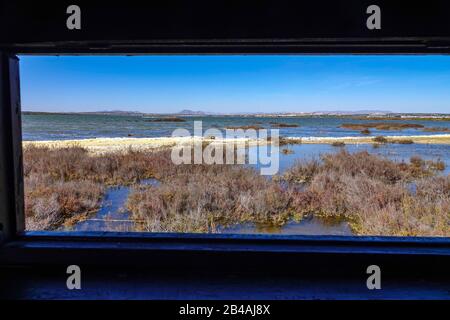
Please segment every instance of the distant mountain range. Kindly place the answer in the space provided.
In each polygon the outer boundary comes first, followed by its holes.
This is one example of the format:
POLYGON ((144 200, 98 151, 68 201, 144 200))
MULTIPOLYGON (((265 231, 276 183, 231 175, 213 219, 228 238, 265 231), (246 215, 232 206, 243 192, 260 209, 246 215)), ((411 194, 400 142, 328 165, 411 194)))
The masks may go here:
POLYGON ((206 115, 206 112, 202 111, 195 111, 187 109, 185 109, 175 114, 184 115, 206 115))
POLYGON ((129 116, 141 116, 145 114, 145 113, 134 111, 128 111, 114 110, 112 111, 102 111, 82 112, 56 112, 36 111, 24 111, 21 113, 26 114, 79 114, 98 115, 108 115, 129 116))
MULTIPOLYGON (((109 110, 88 112, 51 112, 29 111, 23 111, 23 114, 81 114, 104 115, 129 116, 158 116, 162 115, 191 116, 272 116, 276 117, 291 116, 330 116, 363 115, 372 115, 376 116, 389 115, 400 115, 409 114, 414 115, 414 113, 399 113, 382 110, 369 110, 347 111, 325 111, 303 112, 253 112, 231 113, 226 113, 208 112, 196 110, 184 109, 179 112, 173 113, 147 113, 136 111, 109 110)), ((425 115, 426 113, 421 114, 425 115)))

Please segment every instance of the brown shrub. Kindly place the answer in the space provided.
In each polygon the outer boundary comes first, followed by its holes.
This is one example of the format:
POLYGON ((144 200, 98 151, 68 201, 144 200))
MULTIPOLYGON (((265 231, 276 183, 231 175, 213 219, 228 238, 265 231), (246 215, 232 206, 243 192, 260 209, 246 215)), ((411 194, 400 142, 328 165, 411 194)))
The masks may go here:
POLYGON ((97 210, 105 188, 102 185, 88 181, 72 181, 68 182, 60 181, 55 181, 51 182, 45 177, 33 175, 25 178, 25 198, 26 230, 53 230, 70 220, 75 222, 81 219, 90 213, 97 210))
POLYGON ((443 177, 436 177, 419 180, 416 184, 417 192, 413 195, 408 191, 405 185, 397 185, 391 192, 401 193, 401 197, 393 200, 380 207, 374 207, 368 205, 373 201, 368 201, 366 205, 358 208, 356 228, 357 232, 361 234, 372 234, 402 236, 450 236, 450 195, 448 190, 450 179, 443 177))
POLYGON ((335 154, 329 154, 322 156, 323 164, 321 168, 322 171, 331 172, 335 172, 341 175, 358 176, 365 176, 371 178, 378 179, 387 183, 392 183, 401 180, 404 176, 404 171, 399 164, 384 158, 374 156, 365 151, 356 153, 350 153, 347 151, 343 150, 335 154))
POLYGON ((314 178, 307 192, 308 196, 305 202, 305 195, 301 195, 302 199, 301 205, 307 211, 325 216, 344 217, 350 222, 355 232, 362 235, 411 236, 450 236, 450 197, 448 193, 448 182, 438 184, 429 178, 420 182, 417 188, 417 194, 413 196, 409 192, 407 187, 404 183, 386 184, 379 180, 360 176, 345 176, 323 172, 314 178))
POLYGON ((317 160, 312 160, 310 161, 299 161, 283 174, 282 179, 287 182, 293 184, 302 184, 310 182, 315 175, 319 173, 322 168, 321 163, 317 160))
POLYGON ((344 142, 336 141, 337 142, 333 142, 331 145, 331 146, 336 147, 341 147, 345 146, 345 143, 344 142))
POLYGON ((446 127, 428 127, 430 128, 425 128, 421 131, 428 132, 450 132, 450 128, 446 127))
MULTIPOLYGON (((302 138, 291 138, 279 137, 278 144, 279 146, 290 145, 297 144, 301 144, 302 142, 302 138)), ((270 136, 268 140, 269 141, 271 141, 270 136)))
POLYGON ((277 128, 292 128, 299 127, 299 125, 297 124, 281 123, 271 122, 272 127, 277 128))
POLYGON ((281 150, 281 153, 285 155, 292 154, 294 154, 294 151, 290 149, 285 148, 281 150))
POLYGON ((429 160, 424 160, 418 156, 414 156, 410 158, 410 165, 402 168, 406 170, 410 176, 414 178, 420 178, 434 175, 436 171, 441 171, 445 170, 445 163, 440 160, 435 161, 429 160))
POLYGON ((283 180, 290 183, 301 183, 310 182, 312 178, 323 172, 328 173, 336 173, 343 176, 359 176, 379 180, 387 184, 391 184, 402 181, 409 182, 415 179, 431 176, 437 171, 445 168, 445 164, 441 161, 426 161, 417 156, 411 158, 409 163, 401 162, 395 162, 388 159, 372 155, 366 151, 355 153, 350 153, 344 149, 339 152, 334 154, 326 154, 322 156, 322 161, 314 160, 306 162, 302 160, 298 162, 283 174, 283 180))
POLYGON ((158 178, 162 171, 172 166, 168 150, 162 154, 155 152, 150 152, 134 151, 130 149, 125 152, 120 152, 108 153, 97 155, 90 154, 86 149, 80 147, 56 148, 39 147, 32 145, 28 145, 24 150, 24 175, 37 174, 45 174, 50 176, 54 180, 70 181, 77 180, 88 180, 109 185, 127 185, 132 184, 140 180, 154 177, 158 178))
MULTIPOLYGON (((409 163, 397 163, 371 155, 365 152, 350 154, 344 151, 333 155, 325 155, 323 163, 314 167, 314 173, 307 178, 309 182, 301 192, 291 193, 293 198, 292 202, 298 212, 311 213, 324 216, 343 217, 349 220, 356 234, 379 235, 414 236, 450 236, 450 177, 434 177, 430 162, 414 156, 409 163), (409 187, 413 178, 418 179, 414 184, 416 191, 412 194, 409 187)), ((286 174, 290 181, 295 181, 295 176, 304 177, 305 165, 297 165, 286 174)))
POLYGON ((372 139, 372 140, 377 143, 383 143, 383 144, 388 142, 388 140, 383 136, 377 136, 372 139))
POLYGON ((399 139, 397 140, 393 140, 389 141, 392 143, 403 144, 413 144, 414 142, 413 140, 409 139, 399 139))
POLYGON ((443 161, 439 160, 435 161, 428 161, 427 164, 430 169, 430 170, 435 171, 444 171, 446 167, 445 163, 443 161))
POLYGON ((290 207, 290 192, 283 192, 280 185, 263 177, 251 169, 238 166, 204 165, 195 166, 178 166, 175 175, 165 178, 160 186, 139 188, 135 189, 128 199, 127 206, 133 213, 133 219, 146 221, 141 227, 146 231, 183 232, 216 232, 218 224, 225 224, 248 221, 278 224, 285 222, 289 215, 290 207))
POLYGON ((344 175, 333 172, 323 172, 312 180, 309 190, 314 196, 311 209, 324 215, 337 216, 343 216, 354 220, 361 212, 369 207, 374 211, 378 210, 394 203, 400 199, 403 193, 403 189, 399 189, 396 185, 387 184, 380 180, 361 175, 356 176, 344 175))
POLYGON ((145 179, 159 176, 173 166, 167 152, 155 153, 149 153, 133 151, 111 153, 99 155, 89 154, 87 150, 79 147, 71 147, 58 149, 28 145, 24 150, 24 156, 25 210, 27 229, 52 230, 71 220, 75 221, 98 209, 105 185, 129 185, 145 179))

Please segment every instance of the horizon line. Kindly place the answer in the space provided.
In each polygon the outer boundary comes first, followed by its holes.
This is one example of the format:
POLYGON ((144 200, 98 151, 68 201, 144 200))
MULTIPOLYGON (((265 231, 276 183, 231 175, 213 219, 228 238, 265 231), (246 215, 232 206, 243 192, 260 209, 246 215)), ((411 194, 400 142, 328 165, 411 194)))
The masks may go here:
POLYGON ((193 110, 184 110, 177 112, 150 112, 138 111, 116 110, 106 110, 84 111, 52 111, 30 110, 21 110, 21 112, 36 113, 41 113, 56 114, 60 113, 65 114, 78 114, 101 113, 112 113, 135 114, 154 114, 165 115, 169 114, 186 115, 205 115, 203 116, 212 115, 257 115, 288 114, 303 114, 326 113, 332 114, 333 113, 367 114, 421 114, 425 115, 438 114, 450 115, 450 112, 402 112, 378 110, 331 110, 299 111, 281 111, 259 112, 234 112, 226 113, 205 111, 193 110), (184 111, 190 111, 188 112, 182 112, 184 111))

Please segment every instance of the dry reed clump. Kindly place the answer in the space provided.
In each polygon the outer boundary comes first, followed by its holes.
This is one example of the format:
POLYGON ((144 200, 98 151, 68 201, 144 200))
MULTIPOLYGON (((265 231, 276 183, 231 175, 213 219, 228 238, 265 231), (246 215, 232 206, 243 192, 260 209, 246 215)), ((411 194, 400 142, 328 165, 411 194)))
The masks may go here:
POLYGON ((331 146, 336 147, 344 147, 345 145, 345 143, 340 141, 336 141, 332 143, 331 146))
POLYGON ((300 126, 298 124, 286 123, 282 123, 272 122, 270 123, 272 127, 277 128, 295 128, 300 126))
POLYGON ((354 153, 350 153, 344 149, 339 152, 334 154, 327 154, 323 155, 321 161, 316 160, 299 162, 284 173, 283 180, 290 182, 309 182, 316 176, 323 172, 330 173, 332 172, 340 175, 361 176, 371 178, 375 178, 385 183, 390 184, 401 181, 410 182, 416 179, 434 175, 436 171, 445 170, 445 164, 441 161, 424 160, 417 156, 411 157, 409 163, 401 162, 397 162, 381 157, 375 156, 365 151, 354 153))
POLYGON ((318 160, 314 160, 308 161, 297 161, 296 165, 293 166, 282 175, 282 180, 290 184, 300 184, 309 183, 316 174, 318 174, 321 169, 321 164, 318 160))
POLYGON ((399 139, 395 140, 396 139, 388 141, 391 143, 402 144, 414 144, 414 141, 410 139, 399 139))
POLYGON ((97 211, 106 185, 129 185, 144 179, 159 176, 160 172, 172 165, 167 153, 162 154, 140 152, 129 150, 123 153, 118 152, 99 155, 90 155, 86 149, 79 147, 72 147, 56 149, 28 145, 24 150, 24 156, 25 210, 27 229, 32 230, 53 230, 70 221, 74 223, 92 212, 97 211))
POLYGON ((360 204, 352 210, 356 215, 356 229, 359 234, 405 236, 450 236, 450 195, 448 186, 450 182, 449 177, 434 177, 420 180, 415 183, 416 190, 414 195, 409 191, 406 185, 397 185, 391 186, 390 197, 395 196, 386 203, 378 203, 372 199, 378 200, 381 191, 375 191, 368 202, 360 204))
POLYGON ((281 151, 282 154, 286 155, 290 154, 294 154, 295 152, 291 149, 285 148, 284 147, 281 151))
POLYGON ((361 176, 365 176, 371 178, 376 178, 385 182, 390 183, 401 180, 404 176, 403 172, 407 169, 402 166, 403 165, 384 158, 374 156, 366 152, 350 153, 344 150, 343 150, 335 154, 327 154, 322 157, 323 163, 321 166, 322 171, 336 173, 340 175, 361 176))
POLYGON ((450 128, 446 127, 428 127, 430 128, 425 128, 421 131, 428 132, 450 132, 450 128))
POLYGON ((182 165, 177 167, 175 171, 164 177, 160 186, 156 187, 149 186, 136 188, 129 197, 127 207, 133 214, 134 219, 144 221, 141 225, 141 229, 147 231, 180 232, 217 232, 218 225, 223 225, 249 221, 276 224, 283 224, 289 216, 291 208, 290 204, 291 198, 290 192, 284 192, 279 184, 260 175, 252 169, 233 165, 182 165))
MULTIPOLYGON (((279 137, 278 142, 278 146, 292 145, 297 144, 302 144, 302 138, 293 138, 279 137)), ((267 139, 270 143, 271 140, 271 137, 267 137, 269 138, 267 139)))
POLYGON ((25 178, 25 198, 26 230, 52 230, 56 229, 63 224, 69 221, 79 221, 88 214, 98 209, 99 203, 104 191, 104 187, 100 184, 87 181, 73 181, 65 182, 60 180, 55 182, 44 176, 32 175, 25 178))
MULTIPOLYGON (((406 166, 407 170, 412 177, 416 178, 420 178, 424 177, 431 176, 436 172, 445 170, 446 167, 444 162, 439 159, 435 161, 429 160, 424 160, 417 156, 413 156, 410 160, 410 165, 406 166)), ((401 165, 405 168, 404 164, 401 165)))
MULTIPOLYGON (((314 166, 313 172, 309 174, 309 179, 302 179, 305 184, 302 192, 293 193, 293 205, 297 207, 299 211, 312 213, 323 216, 342 217, 348 220, 357 234, 368 235, 407 236, 450 236, 450 177, 439 177, 431 176, 434 169, 430 162, 424 161, 418 158, 413 158, 410 163, 397 163, 371 155, 366 152, 350 154, 344 150, 336 154, 325 156, 322 164, 314 166), (411 186, 415 186, 415 193, 411 192, 411 186)), ((306 167, 301 163, 286 173, 289 181, 293 181, 297 173, 311 172, 311 167, 306 167)))
MULTIPOLYGON (((162 156, 156 152, 150 152, 136 151, 129 149, 125 152, 118 152, 93 155, 89 153, 87 149, 80 147, 76 147, 58 148, 58 149, 28 145, 24 150, 24 173, 25 177, 32 174, 46 174, 54 180, 70 181, 77 180, 87 180, 108 185, 129 185, 137 182, 143 179, 158 177, 160 171, 171 166, 170 156, 162 156)), ((170 154, 167 150, 165 154, 170 154)))
POLYGON ((372 140, 377 143, 383 143, 381 144, 388 143, 388 140, 383 136, 377 136, 372 139, 372 140))

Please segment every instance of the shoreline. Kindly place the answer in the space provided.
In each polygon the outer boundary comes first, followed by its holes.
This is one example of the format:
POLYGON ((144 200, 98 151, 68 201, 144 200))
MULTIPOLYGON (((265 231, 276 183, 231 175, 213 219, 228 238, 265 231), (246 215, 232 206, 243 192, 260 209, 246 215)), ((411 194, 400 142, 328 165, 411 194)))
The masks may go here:
MULTIPOLYGON (((183 145, 191 144, 195 142, 216 143, 233 143, 238 146, 247 144, 250 146, 265 145, 268 141, 245 138, 221 139, 194 137, 168 137, 140 138, 124 137, 122 138, 95 138, 87 139, 57 140, 23 141, 23 146, 32 145, 53 148, 61 148, 74 146, 83 147, 93 151, 111 151, 124 150, 130 148, 141 150, 152 149, 162 149, 172 147, 178 144, 183 145)), ((282 137, 285 143, 300 144, 332 144, 338 142, 342 142, 348 144, 374 144, 374 136, 365 137, 348 137, 282 137)), ((440 134, 436 135, 393 136, 383 136, 389 141, 393 141, 410 140, 417 144, 446 144, 450 145, 450 134, 440 134)))

